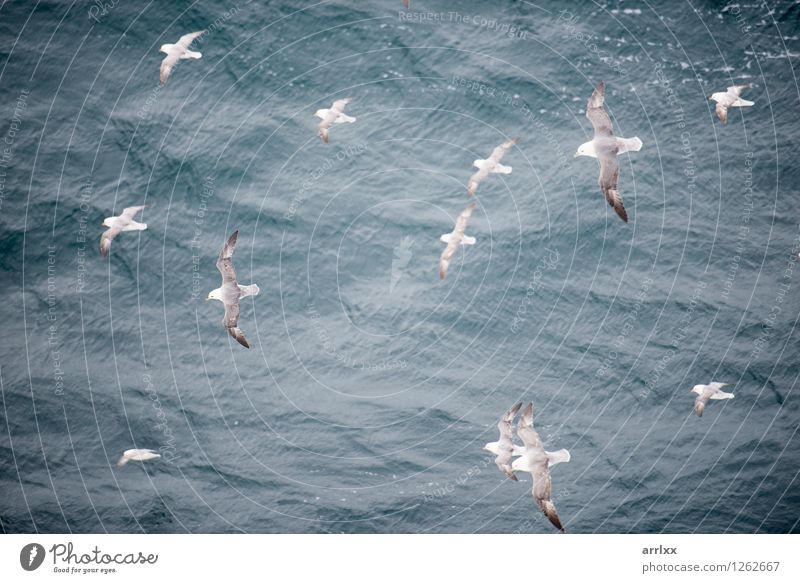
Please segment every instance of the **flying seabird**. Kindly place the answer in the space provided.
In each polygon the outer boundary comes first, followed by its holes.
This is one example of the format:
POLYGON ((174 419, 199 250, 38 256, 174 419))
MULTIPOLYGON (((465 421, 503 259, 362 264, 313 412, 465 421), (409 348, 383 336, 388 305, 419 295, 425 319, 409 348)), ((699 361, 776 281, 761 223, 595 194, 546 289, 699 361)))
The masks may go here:
POLYGON ((523 412, 518 423, 517 433, 526 448, 520 457, 513 461, 511 470, 530 472, 533 480, 532 495, 538 506, 554 526, 563 532, 565 531, 560 521, 554 504, 551 499, 551 486, 550 467, 559 463, 570 461, 570 453, 565 449, 550 453, 544 450, 540 437, 533 427, 533 406, 530 402, 523 412))
POLYGON ((133 217, 146 207, 144 205, 124 208, 120 216, 116 217, 112 216, 105 219, 102 224, 108 228, 101 237, 100 248, 101 256, 106 257, 108 255, 113 239, 122 232, 127 231, 143 230, 147 229, 147 224, 133 221, 133 217))
POLYGON ((694 386, 691 392, 695 393, 698 395, 695 399, 695 403, 694 410, 698 417, 702 416, 705 407, 709 400, 721 400, 734 398, 734 394, 721 391, 721 387, 728 386, 728 383, 713 382, 707 385, 699 384, 694 386))
POLYGON ((639 137, 629 138, 618 138, 613 135, 610 117, 603 107, 605 88, 604 82, 601 81, 593 92, 587 104, 586 116, 592 123, 594 130, 594 137, 592 141, 582 144, 578 149, 575 156, 587 156, 598 158, 600 163, 600 173, 599 180, 600 188, 609 204, 623 221, 627 222, 628 218, 622 199, 618 191, 619 165, 617 155, 630 151, 639 151, 643 145, 639 137))
POLYGON ((494 148, 489 158, 485 160, 476 159, 473 163, 479 170, 470 177, 468 185, 468 196, 473 196, 480 182, 491 173, 511 174, 512 167, 503 165, 499 163, 505 153, 519 141, 519 138, 513 138, 494 148))
POLYGON ((502 416, 497 425, 500 433, 499 441, 487 443, 483 448, 496 455, 495 463, 499 469, 515 482, 519 480, 512 471, 510 463, 513 455, 520 455, 524 452, 524 448, 515 445, 513 441, 512 424, 514 417, 522 405, 521 401, 502 416))
POLYGON ((314 115, 322 119, 318 127, 319 129, 318 134, 324 143, 328 143, 329 128, 335 123, 352 123, 356 121, 356 118, 347 115, 343 112, 346 105, 352 101, 352 98, 346 98, 334 101, 330 109, 320 109, 316 111, 314 115))
POLYGON ((125 451, 118 461, 116 466, 120 468, 127 464, 130 461, 144 461, 161 457, 162 456, 153 450, 147 449, 130 449, 125 451))
POLYGON ((189 50, 189 47, 193 40, 206 32, 206 30, 194 32, 181 36, 177 43, 173 44, 163 44, 160 48, 160 52, 166 53, 167 56, 163 59, 160 69, 160 80, 161 84, 166 84, 174 66, 182 59, 200 59, 203 55, 199 52, 189 50))
POLYGON ((257 284, 245 285, 238 284, 232 258, 238 238, 238 229, 230 237, 221 251, 216 266, 222 276, 222 286, 210 292, 206 301, 213 299, 221 301, 225 307, 225 314, 222 321, 223 325, 228 331, 230 335, 246 348, 250 347, 243 333, 238 327, 238 322, 240 310, 240 300, 245 297, 258 295, 260 290, 257 284))
POLYGON ((718 92, 711 95, 708 99, 716 102, 716 112, 720 120, 727 125, 728 107, 749 107, 754 105, 754 102, 746 100, 740 98, 741 90, 750 88, 752 86, 748 84, 728 87, 726 92, 718 92))
POLYGON ((474 245, 477 240, 473 237, 465 236, 464 233, 469 218, 476 207, 476 203, 473 202, 461 212, 456 221, 454 229, 451 233, 441 235, 440 240, 448 244, 442 253, 440 259, 440 279, 444 279, 446 275, 450 262, 457 249, 462 245, 474 245))

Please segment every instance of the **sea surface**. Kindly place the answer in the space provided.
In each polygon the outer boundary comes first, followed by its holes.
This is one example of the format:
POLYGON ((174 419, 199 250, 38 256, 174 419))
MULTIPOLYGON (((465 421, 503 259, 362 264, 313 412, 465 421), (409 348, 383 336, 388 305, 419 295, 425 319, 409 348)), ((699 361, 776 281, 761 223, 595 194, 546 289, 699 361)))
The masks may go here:
POLYGON ((552 468, 552 497, 568 533, 784 533, 800 531, 800 330, 800 158, 800 6, 796 1, 564 2, 411 0, 337 1, 0 1, 0 530, 9 533, 234 533, 556 533, 532 500, 529 474, 515 484, 498 471, 483 444, 496 440, 498 418, 517 401, 534 402, 536 426, 547 450, 569 449, 572 461, 552 468), (641 138, 642 151, 621 155, 619 185, 631 221, 623 224, 599 193, 597 160, 572 155, 593 134, 584 107, 601 80, 616 135, 641 138), (473 160, 487 158, 495 146, 518 135, 520 142, 502 159, 514 172, 491 175, 480 185, 467 231, 478 243, 458 251, 443 282, 439 278, 440 239, 465 207, 473 160), (261 294, 242 301, 239 325, 252 346, 247 351, 225 332, 222 304, 203 300, 221 282, 215 263, 223 242, 239 230, 234 261, 240 283, 258 283, 261 294), (165 85, 159 85, 160 46, 201 28, 209 32, 193 44, 203 59, 181 62, 165 85), (120 234, 106 260, 98 252, 103 219, 136 204, 148 229, 120 234), (333 126, 327 146, 317 136, 315 111, 347 96, 354 123, 333 126), (735 84, 753 84, 741 95, 756 105, 731 111, 727 126, 718 121, 709 95, 735 84), (735 399, 710 402, 702 418, 693 414, 693 385, 727 381, 735 399), (115 468, 122 451, 135 447, 160 450, 162 458, 115 468))

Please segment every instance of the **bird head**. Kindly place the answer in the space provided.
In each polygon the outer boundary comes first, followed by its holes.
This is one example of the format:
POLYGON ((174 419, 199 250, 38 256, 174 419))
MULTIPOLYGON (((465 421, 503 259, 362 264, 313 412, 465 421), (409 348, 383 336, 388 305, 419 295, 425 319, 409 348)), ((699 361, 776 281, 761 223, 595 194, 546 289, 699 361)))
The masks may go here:
POLYGON ((586 144, 581 144, 578 148, 574 156, 574 157, 585 156, 589 156, 588 148, 586 144))
POLYGON ((108 217, 110 218, 105 218, 102 224, 102 226, 109 228, 112 226, 113 221, 113 217, 108 217))
POLYGON ((168 54, 169 53, 169 49, 173 46, 170 44, 162 44, 159 50, 160 52, 168 54))
POLYGON ((691 391, 692 393, 701 394, 703 393, 704 387, 703 385, 695 385, 691 391))
POLYGON ((213 299, 221 301, 223 300, 222 297, 220 289, 216 289, 211 291, 208 295, 206 299, 206 301, 208 301, 213 299))

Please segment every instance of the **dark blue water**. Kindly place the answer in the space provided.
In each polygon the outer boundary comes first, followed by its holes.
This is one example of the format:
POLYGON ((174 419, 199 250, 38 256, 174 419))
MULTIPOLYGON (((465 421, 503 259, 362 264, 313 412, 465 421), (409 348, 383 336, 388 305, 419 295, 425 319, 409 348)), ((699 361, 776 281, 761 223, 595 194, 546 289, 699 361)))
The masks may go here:
POLYGON ((0 5, 0 221, 2 286, 0 364, 0 528, 11 532, 555 532, 531 500, 529 475, 514 484, 498 471, 482 445, 496 439, 497 418, 517 400, 534 401, 537 427, 548 449, 569 448, 572 462, 553 468, 553 499, 569 532, 796 532, 800 507, 798 434, 800 193, 798 188, 800 8, 795 2, 573 3, 412 1, 407 13, 399 0, 364 2, 119 2, 5 2, 0 5), (606 105, 618 135, 642 138, 642 151, 620 157, 620 188, 631 222, 621 222, 599 193, 597 161, 572 155, 593 132, 583 108, 600 79, 607 84, 606 105), (478 243, 457 254, 443 283, 438 278, 439 239, 464 207, 472 161, 513 135, 522 138, 503 160, 514 172, 483 181, 468 231, 478 243), (235 263, 241 283, 258 283, 262 294, 243 301, 240 323, 253 348, 244 350, 221 327, 222 305, 202 301, 220 282, 214 265, 223 241, 239 229, 235 263), (203 27, 210 31, 195 44, 203 59, 182 63, 159 88, 160 45, 203 27), (141 203, 148 230, 118 236, 106 261, 97 250, 104 218, 141 203), (327 147, 317 138, 314 111, 348 95, 355 123, 334 126, 327 147), (715 117, 710 93, 746 82, 753 108, 731 111, 727 127, 715 117), (693 384, 728 381, 736 399, 710 403, 702 419, 693 415, 693 384), (134 447, 160 449, 163 459, 113 467, 122 450, 134 447))

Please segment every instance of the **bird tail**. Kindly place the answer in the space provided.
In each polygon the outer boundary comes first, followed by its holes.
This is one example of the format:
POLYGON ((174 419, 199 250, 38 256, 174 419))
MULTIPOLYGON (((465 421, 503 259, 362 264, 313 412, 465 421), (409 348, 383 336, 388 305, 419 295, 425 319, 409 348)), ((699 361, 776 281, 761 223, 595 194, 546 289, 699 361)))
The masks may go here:
POLYGON ((474 245, 476 242, 476 238, 474 237, 467 236, 463 236, 461 241, 461 245, 474 245))
POLYGON ((511 166, 506 166, 501 164, 497 164, 493 170, 491 171, 492 173, 509 174, 513 171, 511 166))
POLYGON ((356 121, 356 117, 349 116, 344 114, 340 114, 335 123, 353 123, 356 121))
POLYGON ((240 293, 240 297, 243 298, 250 296, 257 296, 260 292, 260 287, 256 284, 249 285, 239 285, 240 293))
POLYGON ((548 459, 549 466, 553 466, 560 463, 565 463, 570 461, 571 457, 569 451, 566 449, 562 449, 555 452, 546 452, 548 459))
POLYGON ((631 151, 639 151, 642 147, 643 143, 637 136, 632 138, 619 138, 618 142, 620 146, 618 154, 620 154, 631 151))
POLYGON ((202 53, 197 51, 188 51, 182 55, 180 59, 201 59, 202 57, 202 53))
POLYGON ((731 106, 736 107, 749 107, 754 105, 754 103, 755 102, 742 99, 738 99, 732 103, 731 106))

